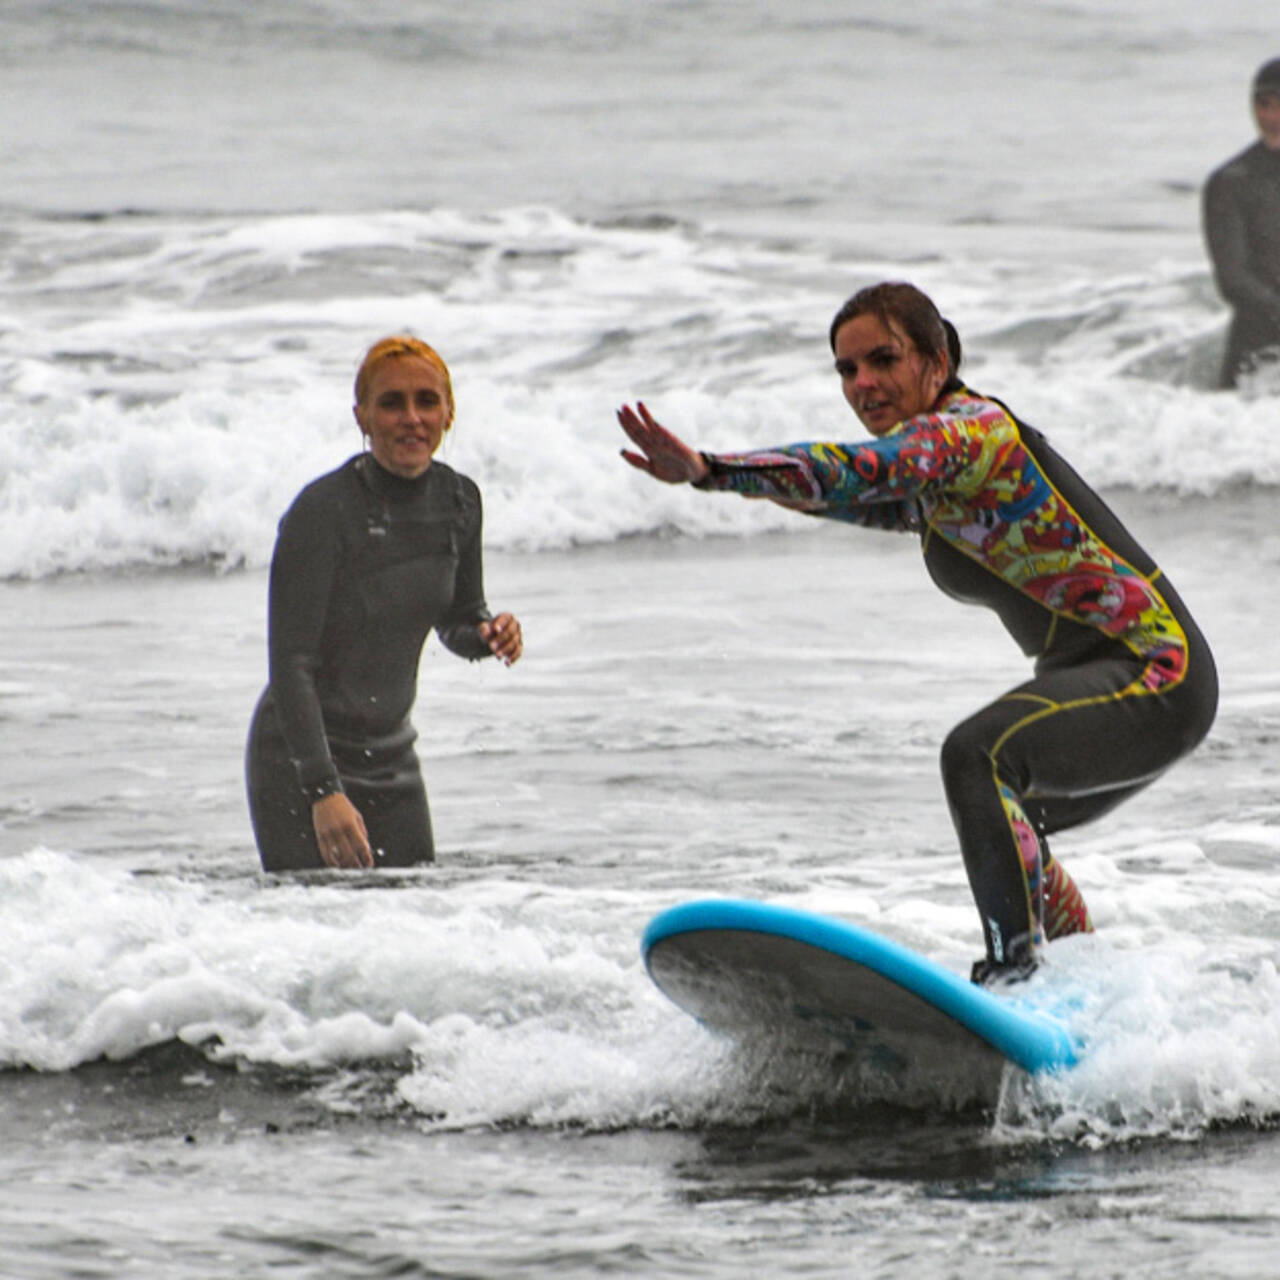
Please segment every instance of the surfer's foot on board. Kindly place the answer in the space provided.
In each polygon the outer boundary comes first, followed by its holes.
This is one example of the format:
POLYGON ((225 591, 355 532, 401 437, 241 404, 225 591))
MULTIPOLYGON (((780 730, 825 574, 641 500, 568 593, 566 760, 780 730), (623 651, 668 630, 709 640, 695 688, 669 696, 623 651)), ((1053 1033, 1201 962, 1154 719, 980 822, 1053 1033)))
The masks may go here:
POLYGON ((974 962, 970 976, 971 983, 988 988, 1011 985, 1027 980, 1037 967, 1038 961, 1029 940, 1025 937, 1014 940, 1009 947, 1007 959, 998 961, 988 955, 974 962))
POLYGON ((1010 963, 999 963, 985 957, 973 963, 970 977, 971 983, 987 988, 1007 986, 1024 981, 1031 976, 1037 967, 1035 960, 1022 964, 1010 963))

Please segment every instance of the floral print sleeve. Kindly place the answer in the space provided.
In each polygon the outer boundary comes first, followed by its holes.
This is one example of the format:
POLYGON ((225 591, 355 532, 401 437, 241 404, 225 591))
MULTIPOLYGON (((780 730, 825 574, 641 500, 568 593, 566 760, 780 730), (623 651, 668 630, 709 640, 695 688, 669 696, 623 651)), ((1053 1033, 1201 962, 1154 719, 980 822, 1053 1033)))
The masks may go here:
POLYGON ((1153 583, 1101 539, 1052 486, 1024 443, 1017 422, 1002 405, 963 389, 949 395, 937 412, 908 419, 884 437, 846 444, 806 443, 749 453, 708 456, 709 474, 700 486, 768 498, 811 514, 882 527, 907 529, 924 525, 1007 584, 1053 613, 1106 632, 1149 660, 1144 682, 1151 689, 1181 678, 1185 660, 1185 634, 1153 583))

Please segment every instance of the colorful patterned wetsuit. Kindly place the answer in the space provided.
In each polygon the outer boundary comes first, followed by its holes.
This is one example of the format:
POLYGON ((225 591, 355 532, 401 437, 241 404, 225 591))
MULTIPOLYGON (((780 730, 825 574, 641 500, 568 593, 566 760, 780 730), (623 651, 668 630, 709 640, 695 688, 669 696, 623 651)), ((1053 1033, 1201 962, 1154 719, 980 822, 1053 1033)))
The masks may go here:
POLYGON ((850 444, 812 443, 734 455, 706 456, 711 472, 699 486, 775 499, 813 514, 875 527, 918 530, 928 571, 940 589, 958 600, 990 606, 1035 666, 1035 676, 953 729, 942 749, 943 779, 991 958, 997 965, 1029 961, 1043 939, 1092 927, 1079 892, 1046 847, 1044 835, 1095 818, 1155 778, 1205 737, 1216 710, 1217 682, 1210 650, 1172 587, 1108 507, 1053 450, 1040 433, 1020 422, 1001 404, 962 387, 943 396, 935 412, 904 421, 883 437, 850 444))

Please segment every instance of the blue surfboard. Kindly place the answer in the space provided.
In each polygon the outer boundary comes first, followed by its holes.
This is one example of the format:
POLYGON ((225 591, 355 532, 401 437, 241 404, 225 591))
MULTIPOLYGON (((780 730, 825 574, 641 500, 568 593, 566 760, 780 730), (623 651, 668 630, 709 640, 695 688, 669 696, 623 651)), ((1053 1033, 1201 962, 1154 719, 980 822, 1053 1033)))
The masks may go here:
POLYGON ((880 1045, 905 1056, 937 1053, 1012 1062, 1029 1073, 1065 1070, 1077 1061, 1078 1048, 1063 1023, 1014 995, 995 995, 900 944, 852 924, 802 910, 752 901, 720 899, 682 903, 654 917, 643 934, 641 950, 650 977, 669 999, 709 1027, 732 1035, 797 1034, 810 1040, 816 1035, 849 1047, 880 1045))

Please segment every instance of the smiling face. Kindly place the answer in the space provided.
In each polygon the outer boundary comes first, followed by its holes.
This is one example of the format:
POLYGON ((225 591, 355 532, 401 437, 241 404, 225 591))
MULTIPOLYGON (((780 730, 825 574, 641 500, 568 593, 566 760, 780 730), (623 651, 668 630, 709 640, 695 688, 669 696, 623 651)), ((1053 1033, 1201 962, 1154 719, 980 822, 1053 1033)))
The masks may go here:
POLYGON ((363 400, 354 407, 356 420, 367 437, 375 460, 389 472, 407 479, 418 478, 428 469, 449 425, 452 409, 448 384, 442 371, 425 359, 410 354, 384 359, 374 367, 363 400))
POLYGON ((931 358, 924 355, 896 324, 887 325, 873 312, 863 312, 842 323, 833 338, 836 371, 840 375, 844 397, 871 435, 883 436, 902 420, 931 410, 949 374, 946 353, 931 358))

